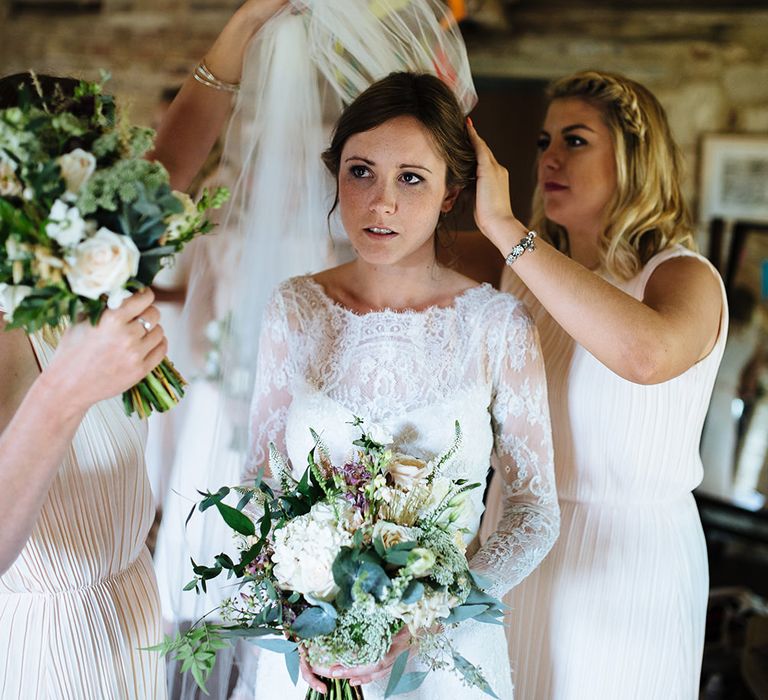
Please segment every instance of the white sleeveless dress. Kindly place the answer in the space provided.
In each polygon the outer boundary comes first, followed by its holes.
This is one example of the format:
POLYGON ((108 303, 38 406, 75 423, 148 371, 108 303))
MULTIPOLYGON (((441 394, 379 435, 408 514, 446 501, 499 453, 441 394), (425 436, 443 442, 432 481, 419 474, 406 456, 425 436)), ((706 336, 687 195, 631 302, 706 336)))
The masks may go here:
MULTIPOLYGON (((504 515, 490 541, 471 558, 470 565, 493 580, 495 593, 501 595, 528 575, 544 557, 557 536, 558 521, 545 382, 537 334, 522 303, 483 284, 457 296, 453 306, 414 312, 386 311, 356 314, 331 300, 311 277, 290 279, 279 288, 265 316, 252 417, 252 464, 266 465, 270 440, 289 456, 296 473, 303 471, 312 442, 310 426, 322 435, 337 465, 348 456, 360 431, 347 423, 355 415, 386 427, 398 450, 428 459, 440 455, 453 441, 454 420, 460 420, 464 436, 460 452, 445 471, 450 477, 485 482, 492 456, 504 478, 504 515)), ((500 698, 511 700, 513 693, 503 627, 470 622, 459 627, 454 639, 465 658, 481 666, 488 682, 500 698)), ((255 698, 304 699, 307 686, 301 679, 297 688, 291 683, 281 656, 263 651, 256 671, 255 698)), ((438 671, 429 675, 419 690, 400 696, 405 700, 479 699, 489 697, 465 686, 450 672, 438 671)), ((387 680, 363 686, 366 700, 382 700, 387 680)), ((481 488, 471 492, 476 513, 470 530, 476 533, 483 507, 481 488)))
MULTIPOLYGON (((158 653, 139 650, 162 641, 159 601, 151 559, 144 543, 155 510, 144 464, 145 424, 125 416, 120 397, 98 403, 88 411, 53 482, 39 518, 26 545, 10 569, 0 579, 0 700, 161 700, 166 697, 164 665, 158 653)), ((44 369, 55 351, 36 333, 30 337, 39 365, 44 369)))
MULTIPOLYGON (((557 486, 562 518, 560 538, 541 566, 504 599, 510 606, 508 638, 518 700, 694 700, 698 694, 708 590, 707 554, 698 513, 691 493, 703 476, 698 443, 727 333, 727 308, 723 292, 723 318, 715 346, 707 356, 677 378, 647 387, 623 380, 598 361, 563 331, 518 279, 508 275, 504 281, 527 304, 539 329, 547 372, 555 454, 557 486)), ((642 300, 646 283, 657 266, 673 257, 696 254, 677 246, 652 258, 636 278, 616 286, 642 300)), ((486 527, 492 527, 500 495, 496 476, 489 495, 486 527)))

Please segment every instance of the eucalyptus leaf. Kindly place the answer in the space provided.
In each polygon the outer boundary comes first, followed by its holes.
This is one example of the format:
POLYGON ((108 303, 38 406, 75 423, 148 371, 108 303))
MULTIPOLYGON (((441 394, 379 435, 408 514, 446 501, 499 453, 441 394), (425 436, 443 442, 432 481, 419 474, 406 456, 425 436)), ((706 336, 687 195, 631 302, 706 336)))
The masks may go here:
POLYGON ((310 607, 302 612, 296 619, 291 627, 291 631, 298 637, 302 639, 310 639, 319 636, 330 634, 336 627, 336 618, 329 615, 323 608, 317 607, 310 607))
POLYGON ((285 653, 284 659, 290 677, 294 685, 296 685, 298 681, 300 665, 300 660, 298 648, 297 646, 293 651, 285 653))
POLYGON ((391 697, 400 681, 404 673, 409 657, 409 650, 406 649, 397 657, 391 669, 389 678, 385 693, 385 699, 391 697))
POLYGON ((443 618, 445 624, 456 624, 468 619, 474 618, 487 610, 487 605, 462 605, 453 609, 447 617, 443 618))
POLYGON ((249 641, 253 644, 262 648, 278 653, 289 653, 297 649, 297 643, 284 638, 275 637, 271 638, 252 637, 249 641))

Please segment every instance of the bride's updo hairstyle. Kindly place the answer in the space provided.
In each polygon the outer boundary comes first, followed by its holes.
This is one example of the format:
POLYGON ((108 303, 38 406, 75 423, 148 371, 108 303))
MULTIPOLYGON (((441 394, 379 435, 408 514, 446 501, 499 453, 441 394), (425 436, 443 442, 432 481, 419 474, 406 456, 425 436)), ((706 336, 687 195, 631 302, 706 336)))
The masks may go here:
MULTIPOLYGON (((464 115, 451 89, 438 78, 430 74, 399 72, 390 75, 374 83, 358 96, 341 114, 334 130, 330 146, 322 155, 323 161, 338 183, 341 155, 345 143, 351 136, 371 130, 394 118, 409 116, 418 120, 430 135, 434 144, 447 166, 446 186, 465 188, 473 184, 476 173, 476 161, 475 152, 467 131, 464 115)), ((338 202, 338 185, 334 209, 338 202)))
MULTIPOLYGON (((617 179, 616 191, 608 209, 605 227, 600 236, 601 266, 617 279, 626 280, 632 278, 653 255, 676 244, 693 248, 693 229, 690 214, 680 187, 682 175, 681 156, 673 137, 664 109, 654 95, 642 85, 621 75, 600 71, 588 70, 562 78, 551 84, 548 93, 550 101, 566 98, 578 98, 598 109, 612 136, 617 179)), ((545 218, 542 195, 537 187, 534 197, 532 227, 551 241, 561 251, 568 252, 567 230, 545 218)))

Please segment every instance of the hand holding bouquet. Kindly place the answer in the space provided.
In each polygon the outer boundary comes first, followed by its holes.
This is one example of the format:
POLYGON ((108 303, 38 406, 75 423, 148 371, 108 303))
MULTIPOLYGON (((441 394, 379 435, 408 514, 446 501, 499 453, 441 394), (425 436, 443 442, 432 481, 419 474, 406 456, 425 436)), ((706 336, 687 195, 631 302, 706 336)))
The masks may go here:
MULTIPOLYGON (((153 131, 124 123, 117 114, 112 96, 103 94, 101 83, 81 82, 70 95, 60 88, 48 99, 32 74, 36 92, 25 86, 20 89, 18 106, 0 110, 0 300, 6 309, 7 328, 22 328, 29 333, 84 316, 96 325, 105 308, 116 308, 135 291, 151 284, 157 273, 194 237, 211 229, 203 214, 208 208, 220 206, 228 196, 225 190, 205 194, 196 205, 186 194, 170 190, 169 175, 162 165, 142 158, 152 145, 153 131)), ((173 407, 183 395, 184 380, 166 357, 147 377, 123 395, 126 412, 144 416, 173 407)))
MULTIPOLYGON (((395 639, 411 637, 425 670, 404 673, 410 651, 407 647, 393 662, 386 697, 416 689, 431 670, 451 668, 472 685, 495 697, 480 669, 461 656, 453 646, 447 629, 468 619, 501 625, 503 604, 483 592, 484 582, 468 568, 463 538, 473 514, 468 492, 481 484, 441 477, 442 469, 459 448, 461 433, 457 422, 455 442, 440 458, 428 462, 390 450, 391 439, 376 427, 364 428, 361 419, 354 419, 362 431, 346 464, 334 465, 319 435, 312 433, 316 443, 308 456, 308 466, 298 481, 281 455, 273 447, 269 466, 281 483, 278 493, 260 479, 253 488, 235 488, 242 495, 235 508, 223 501, 232 492, 227 486, 204 497, 197 507, 202 511, 215 507, 239 539, 239 562, 222 553, 211 567, 193 563, 195 577, 185 589, 206 589, 206 582, 224 572, 236 578, 239 592, 223 602, 220 612, 225 624, 205 622, 155 648, 184 660, 183 670, 191 669, 201 688, 213 665, 216 651, 234 637, 246 637, 259 646, 284 653, 290 674, 296 683, 302 653, 311 668, 326 669, 340 665, 350 669, 377 664, 388 655, 395 639)), ((328 696, 310 688, 307 700, 362 698, 362 691, 344 679, 325 680, 328 696)))

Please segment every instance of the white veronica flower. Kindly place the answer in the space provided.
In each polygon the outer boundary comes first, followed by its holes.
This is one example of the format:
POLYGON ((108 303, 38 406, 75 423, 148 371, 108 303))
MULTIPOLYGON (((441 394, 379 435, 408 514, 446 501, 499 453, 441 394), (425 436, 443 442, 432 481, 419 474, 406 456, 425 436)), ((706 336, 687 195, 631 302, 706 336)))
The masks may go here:
POLYGON ((87 225, 77 208, 69 205, 60 199, 56 199, 48 216, 49 222, 46 226, 46 234, 66 249, 80 243, 87 231, 87 225))
POLYGON ((77 195, 94 172, 96 167, 96 158, 90 153, 82 149, 78 148, 58 158, 57 162, 61 169, 68 193, 72 195, 77 195))
POLYGON ((109 298, 108 304, 110 308, 117 308, 131 293, 123 288, 130 278, 136 275, 138 271, 140 252, 130 237, 118 234, 102 227, 96 234, 77 245, 67 260, 66 276, 74 293, 92 299, 97 299, 103 294, 107 294, 109 298))

